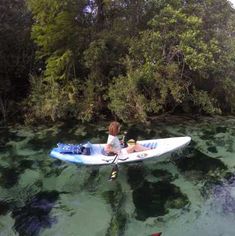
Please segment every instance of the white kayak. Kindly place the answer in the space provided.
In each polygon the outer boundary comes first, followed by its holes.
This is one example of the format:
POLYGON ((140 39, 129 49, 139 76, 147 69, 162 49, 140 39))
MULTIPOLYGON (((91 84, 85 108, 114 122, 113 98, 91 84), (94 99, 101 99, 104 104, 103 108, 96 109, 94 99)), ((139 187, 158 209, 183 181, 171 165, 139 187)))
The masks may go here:
MULTIPOLYGON (((185 136, 187 137, 178 137, 159 139, 144 140, 136 142, 146 147, 151 148, 141 152, 137 152, 126 154, 120 154, 116 160, 118 164, 131 162, 140 161, 152 158, 158 158, 162 156, 167 153, 180 149, 189 144, 192 138, 185 136)), ((108 156, 104 154, 104 144, 90 144, 90 151, 89 155, 70 153, 61 152, 61 148, 53 148, 50 154, 51 157, 65 161, 76 163, 84 165, 108 165, 113 163, 115 156, 108 156)))

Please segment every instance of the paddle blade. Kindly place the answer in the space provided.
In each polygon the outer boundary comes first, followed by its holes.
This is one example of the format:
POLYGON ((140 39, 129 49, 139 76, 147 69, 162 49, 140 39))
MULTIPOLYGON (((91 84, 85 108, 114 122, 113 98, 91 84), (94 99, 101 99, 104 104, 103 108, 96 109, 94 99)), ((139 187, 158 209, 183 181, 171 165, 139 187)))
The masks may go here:
POLYGON ((110 175, 109 180, 111 181, 116 179, 118 175, 118 167, 119 166, 115 165, 112 170, 110 175))

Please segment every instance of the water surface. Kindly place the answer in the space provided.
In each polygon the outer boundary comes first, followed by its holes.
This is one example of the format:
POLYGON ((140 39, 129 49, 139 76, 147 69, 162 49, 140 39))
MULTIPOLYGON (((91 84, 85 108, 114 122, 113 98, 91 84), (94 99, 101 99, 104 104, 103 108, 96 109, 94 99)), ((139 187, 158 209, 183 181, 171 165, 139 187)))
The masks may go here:
MULTIPOLYGON (((48 128, 44 126, 36 127, 25 127, 19 126, 0 129, 0 235, 40 236, 61 235, 107 236, 112 235, 134 236, 139 235, 146 236, 156 232, 163 232, 163 236, 176 236, 181 235, 194 236, 198 235, 207 236, 235 236, 235 140, 235 118, 231 117, 224 118, 202 118, 198 120, 181 120, 171 119, 171 122, 154 122, 149 126, 139 125, 130 128, 141 139, 160 138, 189 135, 193 138, 191 144, 181 152, 176 152, 166 156, 159 162, 153 159, 142 163, 126 164, 121 166, 117 181, 111 182, 107 181, 111 170, 111 166, 95 167, 78 166, 50 158, 48 154, 51 148, 59 142, 78 143, 84 140, 89 140, 94 143, 105 142, 107 137, 106 127, 108 123, 100 123, 85 125, 74 123, 67 124, 61 123, 48 128)), ((129 128, 124 125, 123 129, 129 128)))

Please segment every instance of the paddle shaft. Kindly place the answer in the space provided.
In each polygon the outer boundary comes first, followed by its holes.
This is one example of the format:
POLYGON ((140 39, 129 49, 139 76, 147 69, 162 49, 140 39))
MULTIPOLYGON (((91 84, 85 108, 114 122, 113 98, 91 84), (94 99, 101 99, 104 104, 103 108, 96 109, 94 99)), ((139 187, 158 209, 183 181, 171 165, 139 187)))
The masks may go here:
POLYGON ((112 169, 111 173, 109 177, 109 180, 112 181, 116 179, 118 174, 118 164, 117 166, 118 156, 119 156, 117 153, 113 161, 112 160, 112 164, 114 164, 113 168, 112 169))
POLYGON ((116 161, 117 160, 119 155, 117 154, 116 154, 112 162, 110 163, 114 164, 113 163, 117 164, 116 161))

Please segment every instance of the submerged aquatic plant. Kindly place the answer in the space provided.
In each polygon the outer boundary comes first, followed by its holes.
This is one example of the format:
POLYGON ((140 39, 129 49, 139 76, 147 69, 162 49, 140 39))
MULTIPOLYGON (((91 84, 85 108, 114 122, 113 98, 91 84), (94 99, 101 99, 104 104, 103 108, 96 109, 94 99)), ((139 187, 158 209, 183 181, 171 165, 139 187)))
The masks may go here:
POLYGON ((153 217, 162 216, 168 213, 168 208, 172 208, 179 209, 185 206, 189 203, 187 196, 180 192, 180 188, 169 182, 165 181, 160 181, 153 183, 146 181, 145 180, 141 187, 138 188, 133 191, 133 201, 135 205, 136 209, 136 218, 140 220, 144 220, 149 217, 153 217))
POLYGON ((220 211, 225 214, 227 214, 229 213, 234 215, 235 217, 235 177, 234 175, 230 177, 229 180, 222 183, 218 185, 215 185, 212 192, 213 196, 213 204, 216 205, 216 209, 220 211))
POLYGON ((112 209, 113 213, 109 226, 106 233, 106 236, 113 235, 122 235, 124 234, 128 216, 123 206, 125 201, 125 196, 122 191, 121 185, 117 184, 117 191, 107 191, 103 193, 103 196, 105 200, 109 203, 112 209))
POLYGON ((10 205, 7 201, 3 200, 0 199, 0 215, 4 215, 9 211, 10 207, 10 205))
POLYGON ((15 220, 15 222, 14 227, 19 234, 21 236, 29 235, 30 236, 38 236, 42 228, 47 228, 51 227, 52 224, 56 222, 55 216, 54 218, 49 215, 56 201, 58 200, 59 196, 59 192, 55 191, 48 192, 46 191, 44 192, 40 192, 34 196, 31 200, 28 200, 24 206, 20 208, 18 208, 12 211, 12 215, 15 220))
POLYGON ((180 171, 184 173, 184 172, 191 171, 201 172, 201 178, 205 178, 205 174, 207 174, 211 171, 216 171, 217 169, 222 171, 223 170, 227 170, 227 166, 220 160, 213 158, 205 154, 200 151, 195 149, 190 155, 190 156, 187 155, 183 156, 175 161, 176 166, 178 167, 180 171))

